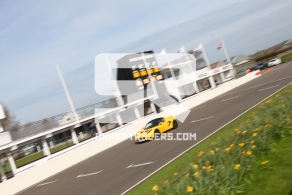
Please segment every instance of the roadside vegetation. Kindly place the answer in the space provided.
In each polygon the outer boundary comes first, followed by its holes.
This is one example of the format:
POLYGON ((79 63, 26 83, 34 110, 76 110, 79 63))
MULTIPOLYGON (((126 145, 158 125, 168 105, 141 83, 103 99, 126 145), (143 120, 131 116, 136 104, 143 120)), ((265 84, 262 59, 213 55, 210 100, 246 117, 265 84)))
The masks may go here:
POLYGON ((291 116, 292 106, 292 83, 284 89, 248 112, 227 126, 177 159, 132 190, 129 194, 155 194, 164 195, 175 194, 179 195, 186 194, 200 194, 204 195, 213 194, 286 194, 288 195, 292 193, 292 156, 290 155, 292 138, 292 120, 291 116))
POLYGON ((73 142, 67 142, 69 143, 65 143, 61 145, 51 148, 50 151, 52 154, 64 149, 73 145, 74 145, 73 142))
POLYGON ((21 158, 20 159, 15 161, 15 163, 18 168, 22 166, 37 160, 43 157, 43 153, 41 152, 37 152, 35 153, 34 153, 28 156, 21 158))
POLYGON ((281 57, 282 62, 284 62, 288 60, 292 59, 292 52, 290 53, 289 53, 281 57))

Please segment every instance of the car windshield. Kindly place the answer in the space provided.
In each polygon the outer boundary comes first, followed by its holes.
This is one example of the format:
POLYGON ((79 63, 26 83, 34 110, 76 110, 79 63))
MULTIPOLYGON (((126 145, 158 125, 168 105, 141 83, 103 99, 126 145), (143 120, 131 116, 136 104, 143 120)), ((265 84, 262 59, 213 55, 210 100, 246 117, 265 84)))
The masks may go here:
POLYGON ((154 128, 152 127, 158 126, 159 122, 163 122, 161 121, 164 119, 160 118, 159 119, 155 119, 151 121, 146 124, 144 129, 145 129, 154 128))

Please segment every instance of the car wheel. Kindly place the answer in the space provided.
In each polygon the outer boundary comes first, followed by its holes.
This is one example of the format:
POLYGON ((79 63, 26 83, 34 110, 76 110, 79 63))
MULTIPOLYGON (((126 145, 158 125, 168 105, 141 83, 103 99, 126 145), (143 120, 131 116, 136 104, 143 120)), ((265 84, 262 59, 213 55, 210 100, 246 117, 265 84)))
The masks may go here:
POLYGON ((154 132, 154 139, 158 139, 159 138, 161 134, 159 130, 157 128, 154 132))
POLYGON ((178 124, 176 120, 173 120, 173 129, 176 129, 178 126, 178 124))

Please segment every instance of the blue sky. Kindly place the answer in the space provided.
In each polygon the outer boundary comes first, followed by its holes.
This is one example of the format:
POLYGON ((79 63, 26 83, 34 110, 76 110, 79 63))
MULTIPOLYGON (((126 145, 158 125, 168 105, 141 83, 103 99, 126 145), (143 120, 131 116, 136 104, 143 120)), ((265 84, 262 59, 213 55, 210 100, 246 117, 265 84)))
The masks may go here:
POLYGON ((211 62, 224 59, 223 52, 216 51, 220 38, 224 39, 231 56, 241 53, 248 55, 292 37, 292 25, 291 16, 292 2, 285 0, 272 1, 268 0, 208 0, 204 1, 190 0, 169 2, 165 0, 159 1, 152 0, 143 2, 131 0, 121 1, 38 1, 34 0, 22 1, 0 1, 0 101, 6 104, 21 122, 33 121, 68 111, 70 108, 54 65, 59 64, 76 108, 95 103, 106 98, 97 95, 94 90, 94 57, 100 53, 117 52, 137 52, 145 50, 153 50, 159 53, 164 46, 168 52, 175 52, 184 44, 188 50, 195 47, 202 41, 211 62))

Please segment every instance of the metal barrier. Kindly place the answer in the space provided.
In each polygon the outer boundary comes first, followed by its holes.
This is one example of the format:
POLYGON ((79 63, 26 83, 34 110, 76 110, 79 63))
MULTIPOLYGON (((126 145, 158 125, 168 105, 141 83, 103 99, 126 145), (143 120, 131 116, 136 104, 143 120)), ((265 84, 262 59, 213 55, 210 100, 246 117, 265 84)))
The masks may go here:
POLYGON ((75 118, 73 113, 71 111, 62 114, 47 118, 34 122, 23 125, 13 129, 6 129, 11 132, 10 133, 13 141, 17 140, 37 134, 51 129, 64 126, 75 122, 82 119, 90 117, 94 115, 95 108, 109 108, 116 107, 118 106, 116 98, 112 98, 112 99, 107 100, 94 104, 84 107, 77 109, 76 111, 78 118, 78 119, 75 118))

